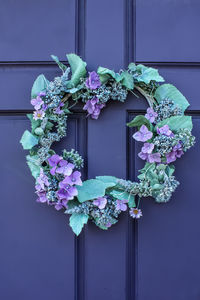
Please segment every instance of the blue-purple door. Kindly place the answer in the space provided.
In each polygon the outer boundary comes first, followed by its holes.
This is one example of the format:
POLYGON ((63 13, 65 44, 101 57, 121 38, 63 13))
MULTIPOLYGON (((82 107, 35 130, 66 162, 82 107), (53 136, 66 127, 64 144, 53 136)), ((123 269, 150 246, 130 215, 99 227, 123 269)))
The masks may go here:
MULTIPOLYGON (((200 300, 200 160, 200 110, 199 91, 200 69, 200 42, 199 38, 200 18, 200 2, 196 0, 96 0, 0 0, 0 170, 1 201, 0 219, 0 299, 5 300, 168 300, 200 300), (22 133, 30 125, 25 115, 31 110, 30 99, 30 89, 33 81, 38 74, 43 73, 51 80, 58 72, 56 65, 50 61, 50 54, 58 55, 61 60, 66 61, 65 53, 75 52, 88 62, 88 67, 92 69, 99 65, 118 70, 126 66, 131 61, 140 62, 157 68, 167 81, 177 86, 189 100, 191 104, 188 112, 194 119, 194 134, 197 138, 197 144, 176 165, 176 175, 181 184, 168 204, 162 205, 155 204, 151 199, 144 200, 142 206, 144 217, 136 222, 125 216, 108 231, 101 231, 91 223, 85 229, 79 238, 75 237, 68 225, 68 217, 47 206, 36 204, 34 190, 34 182, 26 165, 24 153, 19 142, 22 133)), ((91 178, 97 175, 107 174, 134 180, 138 169, 144 164, 137 158, 138 148, 131 137, 133 132, 126 130, 125 123, 139 113, 143 113, 146 108, 145 100, 130 96, 125 104, 111 103, 102 113, 98 121, 87 119, 82 111, 76 110, 69 122, 69 136, 61 143, 60 148, 77 148, 86 160, 85 177, 91 178)))

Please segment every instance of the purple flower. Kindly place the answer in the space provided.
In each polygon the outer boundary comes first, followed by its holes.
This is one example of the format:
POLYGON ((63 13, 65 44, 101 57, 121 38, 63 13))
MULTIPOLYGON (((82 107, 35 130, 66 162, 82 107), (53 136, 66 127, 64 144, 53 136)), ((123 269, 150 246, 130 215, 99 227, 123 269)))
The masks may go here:
POLYGON ((88 115, 92 115, 90 116, 94 119, 98 119, 100 112, 103 107, 105 107, 105 104, 103 104, 99 103, 99 99, 97 97, 93 97, 92 99, 87 101, 83 108, 83 110, 87 110, 88 111, 88 115))
POLYGON ((106 225, 107 228, 111 227, 112 225, 111 221, 110 223, 109 221, 106 225))
POLYGON ((133 136, 133 137, 135 140, 144 142, 152 138, 153 134, 152 132, 148 130, 148 128, 144 125, 142 125, 139 131, 136 132, 133 136))
POLYGON ((44 191, 40 191, 42 192, 37 192, 38 198, 36 201, 42 203, 48 202, 48 200, 46 196, 46 192, 44 191))
POLYGON ((174 135, 171 130, 170 130, 168 125, 163 125, 165 126, 159 127, 161 128, 157 127, 157 133, 160 134, 170 137, 173 137, 174 135))
POLYGON ((149 108, 148 107, 147 112, 145 115, 146 119, 147 119, 152 123, 154 123, 155 119, 158 115, 153 109, 154 108, 149 108))
POLYGON ((93 72, 89 72, 89 76, 86 81, 85 84, 87 88, 93 90, 99 88, 101 85, 100 79, 98 74, 94 71, 93 72))
POLYGON ((97 199, 93 201, 93 204, 96 206, 100 209, 104 209, 107 203, 107 199, 104 197, 98 197, 97 199))
POLYGON ((71 185, 80 185, 80 186, 82 185, 81 174, 79 171, 77 171, 73 172, 70 176, 64 177, 66 178, 62 181, 65 183, 71 185))
POLYGON ((73 197, 78 195, 78 192, 76 188, 67 184, 65 184, 62 182, 60 182, 59 185, 60 189, 58 190, 56 194, 57 194, 58 199, 63 201, 64 200, 68 201, 69 200, 73 200, 71 199, 75 198, 73 197))
POLYGON ((158 162, 159 164, 161 161, 161 157, 160 153, 149 153, 151 154, 141 152, 137 154, 139 155, 138 156, 143 160, 146 160, 150 163, 158 162))
POLYGON ((148 159, 146 160, 150 163, 154 163, 155 162, 160 163, 161 161, 161 157, 160 153, 150 153, 152 154, 148 154, 148 159))
POLYGON ((45 114, 46 113, 42 110, 38 110, 34 111, 33 115, 33 119, 36 120, 42 120, 44 118, 45 114))
POLYGON ((61 101, 58 106, 55 110, 55 113, 58 114, 63 114, 64 112, 64 111, 60 109, 60 108, 64 106, 64 103, 61 101))
POLYGON ((144 143, 144 145, 141 150, 143 154, 144 153, 148 153, 148 154, 152 153, 152 152, 154 148, 154 144, 150 143, 144 143))
POLYGON ((36 180, 37 182, 36 188, 38 191, 39 187, 38 186, 42 187, 40 188, 44 190, 46 185, 48 187, 50 184, 48 180, 48 178, 45 174, 42 168, 40 168, 40 174, 37 178, 36 180))
POLYGON ((62 157, 56 154, 52 155, 52 156, 48 158, 48 162, 51 167, 53 167, 57 166, 57 165, 62 159, 62 157))
POLYGON ((140 219, 138 218, 142 217, 142 213, 141 209, 135 208, 131 208, 129 212, 131 217, 133 218, 140 219))
POLYGON ((55 171, 56 173, 66 175, 64 176, 68 176, 71 175, 74 168, 74 164, 70 163, 69 163, 65 160, 61 160, 58 165, 57 169, 55 171))
POLYGON ((31 100, 31 104, 33 105, 35 110, 39 110, 41 107, 43 103, 44 105, 44 101, 39 97, 41 96, 37 96, 36 98, 31 100))
POLYGON ((119 200, 116 200, 116 208, 117 210, 126 211, 127 210, 127 206, 126 203, 128 203, 128 200, 125 199, 121 200, 117 199, 119 200))
POLYGON ((178 144, 174 146, 171 152, 166 154, 166 160, 167 164, 168 164, 175 161, 176 159, 181 157, 184 153, 182 149, 181 143, 178 143, 178 144))
POLYGON ((61 201, 58 201, 55 205, 55 209, 58 210, 60 210, 64 207, 61 201))

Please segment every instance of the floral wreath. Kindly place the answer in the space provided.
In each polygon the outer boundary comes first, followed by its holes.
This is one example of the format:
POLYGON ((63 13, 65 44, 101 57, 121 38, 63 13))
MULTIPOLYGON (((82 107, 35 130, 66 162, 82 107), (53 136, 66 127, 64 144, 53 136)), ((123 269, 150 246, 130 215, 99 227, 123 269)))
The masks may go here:
POLYGON ((78 56, 74 54, 67 54, 69 66, 63 65, 56 56, 51 56, 62 71, 62 75, 49 82, 43 74, 38 76, 33 85, 31 93, 31 103, 34 107, 34 113, 27 115, 31 122, 31 132, 26 129, 20 141, 24 149, 30 152, 26 157, 27 163, 36 182, 35 188, 38 202, 54 206, 56 210, 66 210, 63 212, 70 215, 70 225, 75 234, 79 235, 84 225, 90 219, 100 228, 106 230, 118 221, 118 216, 128 209, 131 217, 137 219, 143 215, 139 206, 141 197, 153 197, 158 204, 168 202, 179 183, 173 175, 175 168, 171 163, 182 156, 195 142, 195 137, 191 135, 192 125, 192 120, 190 116, 185 116, 184 111, 190 105, 186 99, 176 87, 170 84, 159 84, 164 81, 156 69, 139 64, 130 63, 127 70, 121 70, 117 73, 106 68, 99 67, 97 72, 93 71, 87 74, 85 62, 78 56), (133 182, 111 176, 98 176, 94 179, 90 179, 82 182, 80 169, 83 168, 83 160, 79 153, 73 149, 69 151, 63 150, 62 155, 58 155, 51 148, 52 144, 59 141, 66 136, 67 122, 67 117, 71 113, 70 109, 79 101, 84 102, 83 110, 87 111, 87 115, 94 119, 98 119, 100 113, 109 100, 125 102, 128 92, 138 92, 144 96, 148 102, 149 106, 145 115, 137 115, 127 126, 136 127, 138 131, 133 134, 133 138, 137 141, 143 143, 138 156, 145 161, 145 167, 139 171, 138 182, 133 182))

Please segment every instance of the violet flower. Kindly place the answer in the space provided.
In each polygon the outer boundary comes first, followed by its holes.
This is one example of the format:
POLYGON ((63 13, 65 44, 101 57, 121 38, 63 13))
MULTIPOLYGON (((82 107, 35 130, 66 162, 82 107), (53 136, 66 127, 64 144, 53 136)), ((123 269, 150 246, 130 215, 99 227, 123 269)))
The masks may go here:
POLYGON ((40 98, 42 97, 38 96, 36 98, 31 100, 31 104, 33 105, 35 110, 39 110, 44 103, 44 101, 40 98))
POLYGON ((34 111, 33 115, 33 119, 36 120, 42 120, 44 118, 45 114, 46 113, 42 110, 38 110, 34 111))
POLYGON ((105 107, 105 104, 103 104, 99 103, 99 99, 97 97, 93 97, 92 99, 87 101, 83 108, 83 110, 87 110, 88 111, 88 115, 92 115, 90 116, 94 119, 98 119, 100 112, 103 107, 105 107))
MULTIPOLYGON (((45 174, 42 168, 40 168, 40 174, 37 178, 36 181, 38 185, 35 186, 38 186, 39 185, 44 191, 45 187, 46 186, 48 187, 50 184, 48 180, 48 178, 45 174)), ((37 190, 37 187, 36 188, 37 190)))
POLYGON ((160 163, 161 161, 161 157, 160 153, 149 153, 151 154, 141 152, 137 154, 139 155, 138 156, 143 160, 145 160, 150 163, 154 163, 155 162, 160 163))
POLYGON ((70 176, 64 177, 66 178, 62 181, 65 183, 71 185, 80 185, 81 187, 82 183, 81 176, 81 172, 77 171, 73 172, 70 176))
POLYGON ((46 196, 46 192, 44 191, 40 192, 37 192, 38 197, 36 201, 42 203, 48 202, 48 200, 46 196))
POLYGON ((144 144, 141 150, 143 153, 148 153, 148 154, 152 153, 152 152, 154 148, 154 144, 152 143, 144 143, 144 144))
POLYGON ((64 174, 62 175, 67 176, 71 175, 74 168, 74 164, 70 163, 65 160, 61 160, 58 165, 57 169, 54 171, 59 174, 64 174))
POLYGON ((67 184, 65 184, 62 182, 60 182, 59 185, 60 189, 58 190, 56 194, 59 200, 67 200, 65 201, 71 200, 76 196, 78 195, 78 191, 77 191, 76 187, 71 186, 67 184))
POLYGON ((101 85, 100 79, 98 74, 94 71, 93 72, 89 72, 89 76, 85 82, 86 87, 89 89, 93 90, 99 88, 101 85))
POLYGON ((60 109, 64 106, 64 103, 61 101, 58 106, 55 110, 55 113, 58 114, 63 114, 64 112, 64 111, 60 109))
POLYGON ((148 128, 144 125, 143 124, 140 128, 140 130, 136 132, 133 136, 133 137, 135 140, 144 142, 152 138, 153 134, 152 132, 148 130, 148 128))
POLYGON ((153 109, 154 108, 150 108, 150 106, 147 110, 147 113, 145 115, 146 119, 147 119, 152 123, 154 123, 155 119, 158 115, 153 109))
POLYGON ((93 204, 96 206, 100 209, 104 209, 107 203, 107 199, 104 197, 99 197, 93 201, 93 204))
POLYGON ((56 154, 52 155, 52 156, 48 158, 48 162, 51 167, 53 167, 57 166, 57 165, 63 158, 60 156, 56 154))
POLYGON ((182 149, 182 147, 181 143, 178 143, 178 144, 174 146, 171 152, 166 154, 166 160, 167 164, 168 164, 175 161, 176 159, 181 157, 184 153, 182 149))
POLYGON ((159 127, 161 128, 157 127, 157 133, 160 134, 170 137, 173 137, 174 135, 172 131, 170 130, 168 125, 163 125, 165 126, 159 127))
POLYGON ((38 96, 42 97, 46 96, 46 92, 43 91, 39 93, 38 96))
POLYGON ((126 211, 127 209, 127 204, 125 203, 128 203, 128 200, 125 199, 121 200, 117 199, 116 202, 116 208, 117 210, 126 211))

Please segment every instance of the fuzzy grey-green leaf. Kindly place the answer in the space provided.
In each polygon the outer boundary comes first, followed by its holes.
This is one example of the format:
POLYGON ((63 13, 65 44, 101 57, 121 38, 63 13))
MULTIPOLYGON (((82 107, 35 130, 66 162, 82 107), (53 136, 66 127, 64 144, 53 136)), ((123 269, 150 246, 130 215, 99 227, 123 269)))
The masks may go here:
POLYGON ((71 82, 74 87, 76 87, 79 83, 81 78, 84 78, 86 75, 86 62, 83 61, 78 55, 74 54, 68 54, 67 57, 69 63, 71 68, 72 74, 70 82, 71 82))
POLYGON ((149 67, 147 67, 141 64, 140 64, 136 66, 136 71, 138 72, 134 75, 134 79, 139 82, 145 82, 143 83, 148 84, 151 82, 149 81, 164 82, 164 80, 162 76, 160 76, 157 69, 149 67))
POLYGON ((23 149, 28 150, 32 149, 33 147, 34 146, 38 144, 38 138, 37 138, 31 133, 27 130, 23 133, 21 140, 20 141, 21 145, 22 143, 23 149))
POLYGON ((40 92, 45 90, 48 84, 48 81, 43 74, 42 74, 38 76, 34 82, 32 87, 31 94, 31 98, 33 98, 37 97, 40 92))
POLYGON ((187 116, 183 115, 184 116, 173 116, 169 118, 165 119, 162 121, 158 123, 156 127, 160 127, 159 128, 165 125, 168 125, 170 129, 174 132, 176 132, 180 129, 187 129, 191 131, 193 127, 192 121, 192 117, 191 116, 187 116))
POLYGON ((100 180, 95 179, 92 179, 84 181, 82 186, 77 186, 78 191, 78 195, 77 197, 79 201, 81 203, 86 201, 95 199, 96 198, 101 197, 105 195, 105 190, 107 187, 107 185, 103 182, 100 180))
POLYGON ((39 176, 40 172, 40 168, 38 156, 36 155, 32 156, 28 155, 26 156, 27 162, 27 163, 31 172, 33 177, 36 178, 39 176))
POLYGON ((70 220, 70 225, 74 233, 78 236, 81 232, 83 228, 84 225, 87 224, 88 220, 88 215, 82 214, 77 214, 75 213, 71 215, 70 220))

